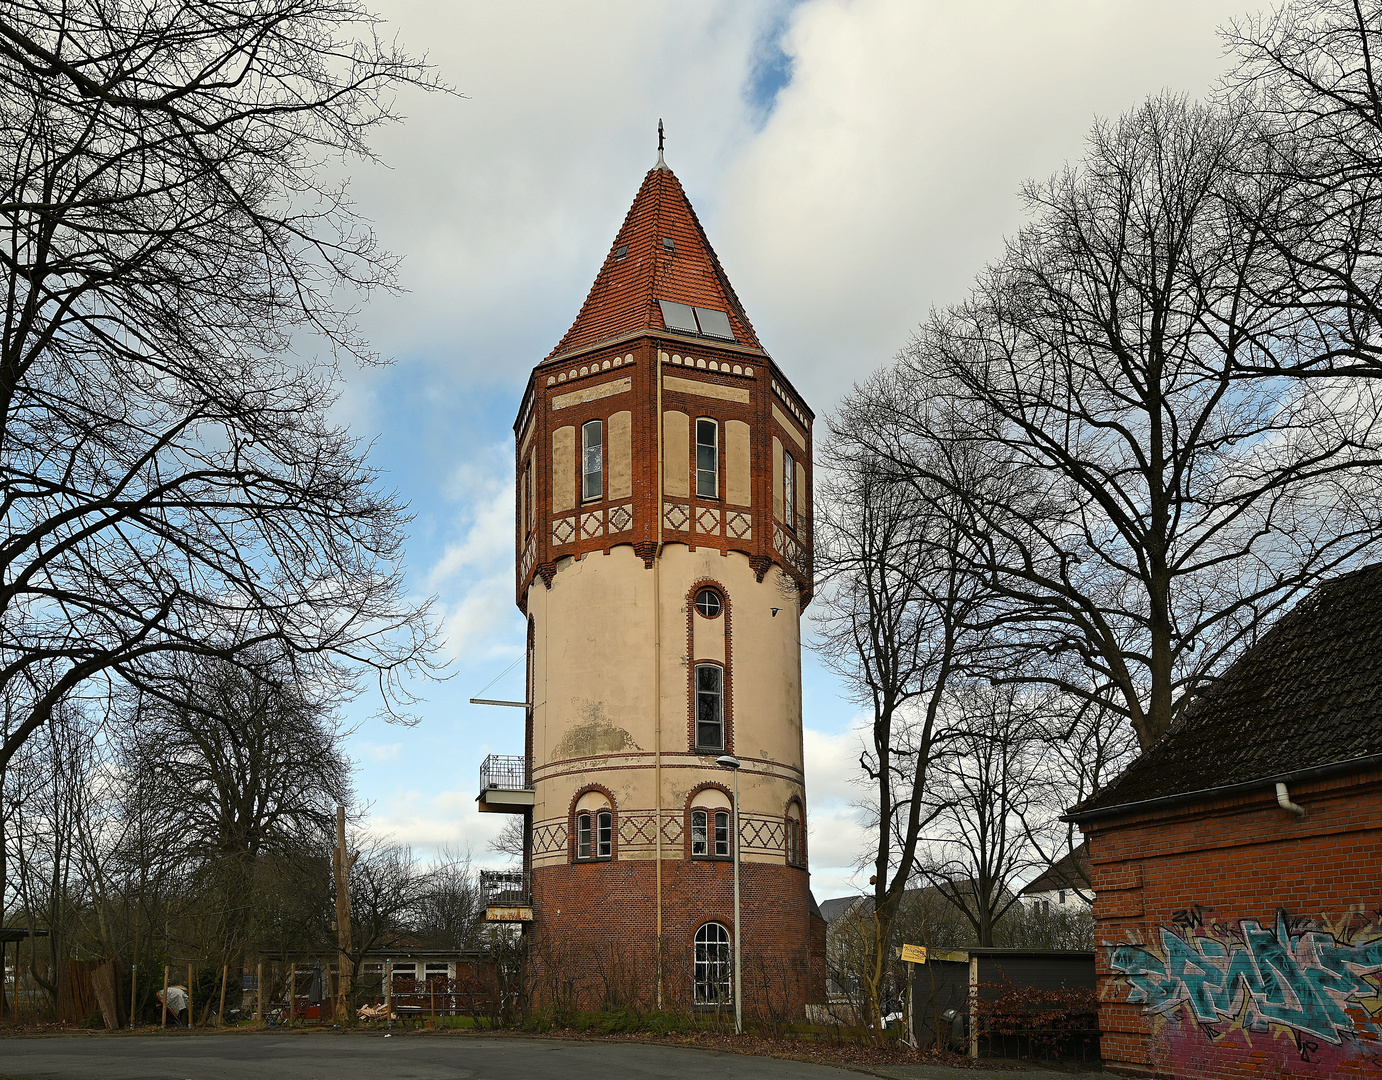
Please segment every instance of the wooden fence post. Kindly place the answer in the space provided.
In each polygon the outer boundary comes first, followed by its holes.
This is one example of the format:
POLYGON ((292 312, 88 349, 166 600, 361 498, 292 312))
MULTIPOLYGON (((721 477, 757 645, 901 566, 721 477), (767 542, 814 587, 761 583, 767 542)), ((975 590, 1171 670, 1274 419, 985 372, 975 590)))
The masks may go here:
POLYGON ((223 1027, 225 1018, 225 1003, 227 986, 228 966, 227 962, 223 967, 217 1024, 217 1026, 223 1027))
POLYGON ((296 976, 296 964, 294 961, 290 966, 289 999, 289 1020, 291 1024, 295 1019, 296 976))
POLYGON ((256 998, 256 1009, 255 1018, 256 1022, 262 1023, 263 1019, 263 964, 262 960, 258 962, 257 968, 256 987, 257 991, 256 998))
POLYGON ((187 966, 187 997, 188 1001, 187 1008, 187 1028, 191 1029, 194 1022, 193 991, 193 965, 190 961, 187 966))
POLYGON ((166 1022, 168 1010, 167 1003, 167 998, 169 982, 169 965, 165 964, 163 984, 161 1027, 166 1027, 166 1022))

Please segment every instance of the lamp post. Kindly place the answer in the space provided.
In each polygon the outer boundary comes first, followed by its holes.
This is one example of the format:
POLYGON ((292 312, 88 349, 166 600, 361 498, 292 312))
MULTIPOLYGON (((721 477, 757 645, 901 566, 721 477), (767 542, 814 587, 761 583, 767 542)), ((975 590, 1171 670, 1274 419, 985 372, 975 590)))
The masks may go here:
POLYGON ((740 946, 742 931, 740 912, 740 829, 738 817, 738 782, 737 778, 740 762, 733 755, 723 755, 716 760, 717 764, 730 770, 733 775, 732 831, 733 845, 734 935, 733 945, 735 1034, 742 1035, 742 1000, 741 959, 740 946))

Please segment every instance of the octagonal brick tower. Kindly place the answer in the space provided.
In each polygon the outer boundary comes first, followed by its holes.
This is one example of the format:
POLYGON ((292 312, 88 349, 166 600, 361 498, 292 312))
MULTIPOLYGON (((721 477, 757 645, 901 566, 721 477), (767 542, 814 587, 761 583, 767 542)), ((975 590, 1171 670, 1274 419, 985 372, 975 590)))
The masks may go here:
POLYGON ((571 329, 530 376, 515 425, 517 606, 528 616, 526 764, 532 807, 523 808, 534 920, 527 926, 532 985, 537 997, 573 996, 588 1007, 619 996, 672 1007, 727 1005, 727 944, 742 931, 746 1011, 787 1009, 795 1015, 824 994, 824 926, 809 892, 801 715, 800 616, 811 596, 812 412, 762 347, 679 182, 658 153, 571 329), (742 928, 734 925, 728 815, 734 778, 715 760, 725 753, 739 758, 742 928))

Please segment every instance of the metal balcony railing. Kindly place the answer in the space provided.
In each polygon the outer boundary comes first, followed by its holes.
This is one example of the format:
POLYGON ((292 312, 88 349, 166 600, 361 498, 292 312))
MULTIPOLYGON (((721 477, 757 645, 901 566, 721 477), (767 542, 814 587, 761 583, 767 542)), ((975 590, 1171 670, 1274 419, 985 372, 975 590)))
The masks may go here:
POLYGON ((485 906, 519 906, 531 904, 531 894, 529 874, 521 869, 511 870, 481 870, 479 874, 480 892, 485 906))
POLYGON ((526 757, 519 755, 505 755, 491 754, 483 762, 480 769, 480 792, 492 789, 518 791, 525 790, 530 787, 527 778, 526 757))

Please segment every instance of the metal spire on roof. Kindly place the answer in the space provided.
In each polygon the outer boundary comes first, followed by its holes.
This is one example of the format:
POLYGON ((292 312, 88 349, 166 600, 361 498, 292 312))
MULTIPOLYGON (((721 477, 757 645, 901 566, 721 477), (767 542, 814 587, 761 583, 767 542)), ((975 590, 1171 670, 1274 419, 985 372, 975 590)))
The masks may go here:
POLYGON ((658 128, 658 159, 655 168, 660 170, 671 171, 664 160, 664 128, 662 119, 659 117, 658 128))

